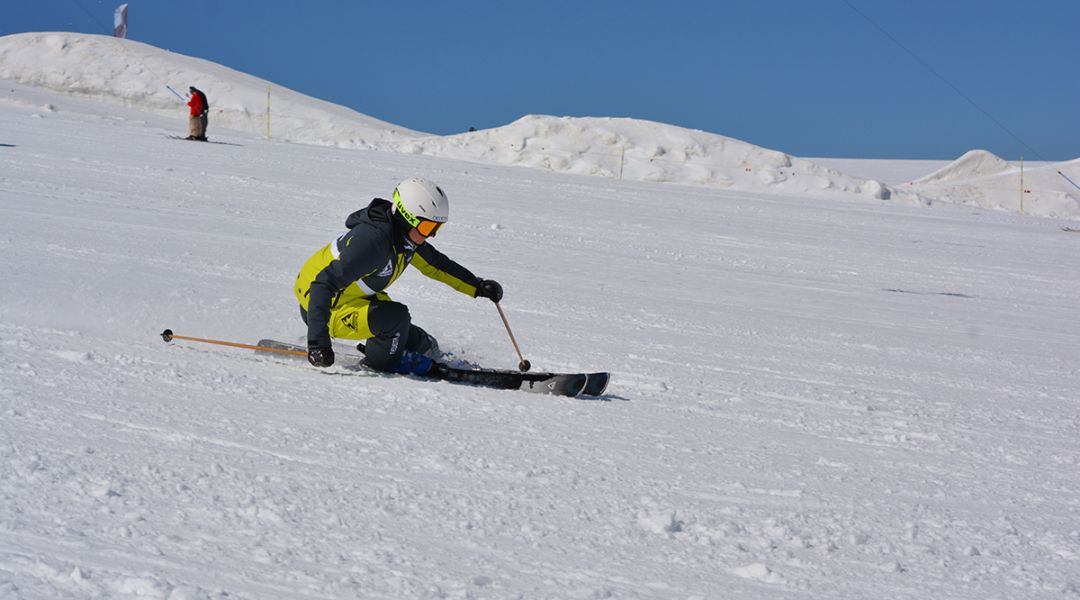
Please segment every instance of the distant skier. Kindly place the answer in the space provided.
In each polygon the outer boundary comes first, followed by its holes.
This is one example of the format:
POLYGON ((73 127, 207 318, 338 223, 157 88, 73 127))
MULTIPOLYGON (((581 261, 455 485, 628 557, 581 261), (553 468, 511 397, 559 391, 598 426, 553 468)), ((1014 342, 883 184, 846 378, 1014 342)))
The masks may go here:
POLYGON ((208 124, 208 116, 209 106, 206 95, 200 90, 193 86, 189 86, 190 98, 187 104, 190 108, 189 126, 190 130, 189 140, 207 141, 206 132, 208 124))
POLYGON ((320 249, 305 262, 297 278, 294 290, 300 305, 301 316, 308 327, 307 339, 309 363, 318 367, 331 366, 335 361, 330 339, 368 340, 365 349, 367 366, 381 371, 425 375, 432 370, 438 347, 437 341, 423 329, 413 324, 407 306, 392 300, 385 292, 410 263, 425 275, 470 296, 487 298, 497 303, 503 296, 502 286, 495 281, 481 279, 427 243, 448 219, 448 198, 441 188, 424 179, 410 178, 399 184, 392 194, 392 202, 377 197, 366 207, 349 215, 345 223, 348 231, 320 249))

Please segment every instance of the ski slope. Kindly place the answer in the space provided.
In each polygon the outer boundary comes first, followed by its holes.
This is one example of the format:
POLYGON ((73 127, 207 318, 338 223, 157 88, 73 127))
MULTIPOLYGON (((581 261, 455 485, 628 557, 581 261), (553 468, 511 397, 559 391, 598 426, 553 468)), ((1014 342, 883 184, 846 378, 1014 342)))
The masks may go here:
MULTIPOLYGON (((283 143, 210 128, 213 145, 169 139, 185 127, 182 119, 4 81, 0 111, 0 589, 3 598, 783 598, 1038 599, 1080 596, 1080 322, 1080 235, 1060 230, 1076 222, 936 203, 913 206, 840 191, 809 196, 614 179, 423 155, 283 143), (161 342, 160 331, 251 343, 263 337, 300 341, 305 333, 290 288, 302 261, 341 231, 346 215, 412 174, 439 181, 452 201, 451 222, 433 243, 476 273, 505 285, 503 307, 526 356, 537 370, 611 370, 614 378, 603 401, 573 400, 312 368, 305 363, 217 346, 161 342)), ((466 297, 411 271, 390 290, 446 350, 491 367, 513 368, 518 359, 491 303, 466 297)))

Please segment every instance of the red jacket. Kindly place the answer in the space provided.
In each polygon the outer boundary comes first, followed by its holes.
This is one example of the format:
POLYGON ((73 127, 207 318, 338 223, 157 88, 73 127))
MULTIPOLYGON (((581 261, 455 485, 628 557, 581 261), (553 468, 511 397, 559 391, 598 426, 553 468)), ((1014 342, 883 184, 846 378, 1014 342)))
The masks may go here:
POLYGON ((188 103, 187 103, 191 110, 191 116, 199 116, 207 110, 207 103, 204 95, 200 90, 196 90, 192 94, 188 103))

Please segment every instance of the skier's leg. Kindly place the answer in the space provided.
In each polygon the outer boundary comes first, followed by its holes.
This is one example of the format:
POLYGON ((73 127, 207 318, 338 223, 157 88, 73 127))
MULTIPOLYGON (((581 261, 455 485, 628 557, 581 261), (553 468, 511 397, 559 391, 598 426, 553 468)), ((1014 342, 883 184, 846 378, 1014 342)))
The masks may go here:
POLYGON ((396 302, 377 302, 369 306, 367 313, 367 327, 374 335, 365 345, 366 360, 368 365, 378 370, 391 371, 400 363, 411 322, 411 318, 406 306, 396 302))
MULTIPOLYGON (((373 302, 369 307, 367 325, 373 335, 365 345, 366 364, 376 370, 406 374, 427 375, 431 372, 434 364, 430 358, 407 348, 413 327, 408 309, 405 305, 395 302, 373 302)), ((433 339, 420 329, 415 338, 420 347, 426 346, 430 348, 433 339)))
POLYGON ((409 331, 405 347, 410 351, 427 356, 435 360, 439 360, 439 348, 437 340, 423 329, 413 323, 409 331))
POLYGON ((353 340, 365 340, 376 335, 368 326, 369 312, 373 304, 366 301, 356 301, 336 306, 331 312, 328 327, 331 338, 353 340))
MULTIPOLYGON (((330 336, 335 339, 366 340, 363 350, 366 356, 365 361, 368 366, 381 371, 420 374, 426 374, 431 368, 432 360, 421 353, 437 349, 437 344, 433 338, 421 329, 411 325, 411 317, 405 305, 391 300, 388 295, 380 293, 376 299, 351 299, 345 303, 340 303, 332 310, 328 325, 330 336)), ((301 317, 307 317, 301 304, 301 317)), ((304 296, 298 287, 298 297, 304 296)))
POLYGON ((411 325, 411 318, 407 307, 401 303, 391 302, 374 302, 369 306, 367 325, 374 335, 365 345, 365 363, 376 370, 392 372, 417 374, 421 375, 426 374, 431 370, 432 360, 415 352, 407 350, 411 325))

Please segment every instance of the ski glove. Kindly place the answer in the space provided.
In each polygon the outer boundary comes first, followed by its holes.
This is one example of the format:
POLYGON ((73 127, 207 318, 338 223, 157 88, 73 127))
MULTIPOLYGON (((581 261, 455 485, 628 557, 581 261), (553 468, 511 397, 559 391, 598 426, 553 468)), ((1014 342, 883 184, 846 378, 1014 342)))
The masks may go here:
POLYGON ((333 365, 335 359, 333 349, 328 347, 323 348, 309 348, 308 355, 308 360, 313 366, 320 367, 328 367, 333 365))
POLYGON ((493 280, 481 280, 477 287, 477 297, 482 297, 487 298, 497 303, 503 298, 503 290, 500 284, 493 280))

